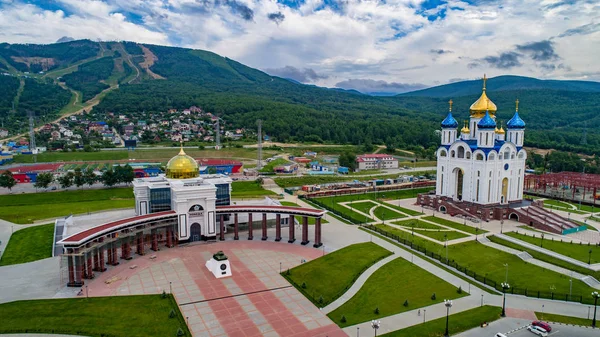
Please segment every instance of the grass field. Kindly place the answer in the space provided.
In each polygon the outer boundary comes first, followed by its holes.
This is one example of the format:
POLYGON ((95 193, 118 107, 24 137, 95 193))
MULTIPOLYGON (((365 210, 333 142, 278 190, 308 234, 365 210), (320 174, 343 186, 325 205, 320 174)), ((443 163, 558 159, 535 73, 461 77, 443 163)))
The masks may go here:
POLYGON ((428 221, 429 221, 449 227, 468 233, 473 234, 481 234, 489 232, 483 229, 477 229, 474 227, 469 226, 452 221, 440 218, 438 217, 429 216, 421 218, 428 221))
POLYGON ((546 238, 542 240, 541 234, 536 235, 536 237, 528 236, 513 232, 505 233, 505 234, 514 238, 520 240, 539 246, 541 245, 544 248, 586 263, 588 262, 591 255, 591 263, 595 263, 600 262, 600 247, 596 246, 589 246, 586 244, 580 244, 567 242, 553 241, 546 238), (590 249, 592 253, 590 254, 590 249))
POLYGON ((58 333, 96 337, 105 336, 139 337, 154 336, 176 336, 180 327, 187 337, 191 335, 175 301, 170 294, 165 300, 159 295, 146 295, 144 296, 125 296, 38 300, 20 301, 0 304, 0 316, 2 320, 0 327, 0 333, 34 332, 41 333, 58 333), (176 314, 174 318, 169 318, 169 313, 173 309, 176 314))
POLYGON ((435 231, 417 230, 419 231, 415 231, 415 232, 441 242, 445 242, 447 240, 449 241, 462 238, 469 236, 455 231, 435 231))
POLYGON ((54 229, 54 223, 47 224, 23 229, 17 231, 12 234, 8 243, 0 260, 0 266, 24 263, 47 258, 52 256, 52 249, 54 229))
POLYGON ((378 206, 374 211, 374 215, 379 219, 383 220, 396 219, 404 218, 407 216, 405 215, 397 212, 386 207, 378 206))
POLYGON ((362 212, 366 214, 369 214, 370 209, 378 205, 369 200, 364 200, 366 201, 354 202, 350 203, 352 204, 347 204, 347 206, 351 207, 351 208, 362 212))
POLYGON ((404 227, 412 229, 414 227, 415 229, 419 228, 420 229, 442 229, 442 227, 422 221, 421 221, 417 219, 410 219, 408 220, 407 220, 392 222, 393 224, 404 227))
POLYGON ((260 183, 256 181, 233 181, 231 187, 232 188, 231 195, 232 198, 259 198, 267 196, 277 196, 276 193, 269 190, 264 189, 260 183))
POLYGON ((134 207, 134 197, 131 188, 113 188, 111 189, 101 189, 85 190, 50 192, 30 194, 4 195, 0 195, 0 218, 14 223, 25 224, 38 220, 62 217, 71 214, 77 214, 117 208, 127 208, 134 207))
POLYGON ((535 312, 536 317, 541 320, 548 322, 562 323, 567 324, 584 326, 588 327, 592 325, 592 319, 588 319, 575 317, 566 316, 539 312, 535 312))
MULTIPOLYGON (((491 322, 500 318, 501 309, 497 307, 487 306, 483 306, 458 313, 449 315, 449 333, 451 336, 480 326, 484 322, 491 322)), ((446 317, 437 319, 396 331, 381 335, 381 337, 440 337, 444 335, 445 331, 446 317)))
MULTIPOLYGON (((554 293, 569 294, 569 276, 560 274, 525 262, 516 256, 484 245, 474 241, 470 241, 448 246, 448 258, 469 270, 499 283, 505 281, 505 264, 509 265, 508 283, 514 288, 526 289, 530 292, 540 291, 550 293, 554 288, 554 293)), ((423 238, 417 237, 398 229, 385 225, 376 225, 374 226, 413 242, 413 244, 426 248, 428 252, 432 252, 445 257, 445 247, 423 238)), ((586 296, 594 290, 579 280, 573 280, 572 296, 586 296)))
POLYGON ((397 210, 410 216, 415 216, 422 215, 423 213, 409 209, 399 206, 395 205, 390 203, 384 202, 384 204, 397 210))
POLYGON ((356 295, 328 315, 335 323, 342 327, 411 310, 441 302, 445 299, 452 299, 467 296, 466 292, 458 293, 457 288, 434 275, 401 258, 390 261, 372 274, 367 280, 356 295), (341 322, 342 315, 346 317, 346 323, 341 322), (436 293, 436 300, 431 299, 433 293, 436 293), (408 307, 402 304, 408 299, 408 307), (379 310, 379 314, 374 313, 377 307, 379 310))
POLYGON ((274 168, 278 166, 289 165, 294 163, 282 158, 278 158, 276 159, 271 161, 267 163, 260 169, 260 172, 274 172, 274 168))
POLYGON ((392 253, 376 244, 369 242, 351 245, 314 260, 300 265, 290 270, 290 276, 285 272, 281 273, 284 277, 318 307, 323 307, 332 302, 340 296, 348 289, 360 274, 377 261, 392 254, 392 253), (304 282, 306 287, 301 287, 304 282), (322 296, 323 302, 319 301, 322 296))
MULTIPOLYGON (((354 175, 338 176, 309 176, 285 178, 277 178, 274 180, 281 188, 292 187, 296 187, 306 185, 311 185, 346 182, 350 182, 357 180, 365 181, 374 178, 380 179, 397 178, 403 174, 389 174, 387 175, 362 175, 358 176, 354 175)), ((428 173, 436 173, 429 171, 420 171, 418 172, 410 172, 410 174, 416 176, 428 173)), ((391 194, 387 195, 391 191, 379 192, 379 197, 383 199, 382 194, 386 195, 386 199, 390 199, 391 194)), ((434 187, 426 189, 429 190, 434 189, 434 187)), ((416 195, 410 197, 416 197, 416 195)))

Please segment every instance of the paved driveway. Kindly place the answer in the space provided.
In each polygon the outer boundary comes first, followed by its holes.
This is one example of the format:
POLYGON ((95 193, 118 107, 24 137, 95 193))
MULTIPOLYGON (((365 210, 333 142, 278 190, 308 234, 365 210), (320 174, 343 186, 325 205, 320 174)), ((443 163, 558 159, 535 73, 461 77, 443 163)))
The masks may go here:
MULTIPOLYGON (((491 323, 487 328, 476 328, 460 334, 455 337, 495 337, 496 333, 500 332, 505 334, 509 337, 538 337, 526 329, 530 322, 532 321, 514 318, 504 318, 491 323), (515 331, 514 329, 519 329, 515 331)), ((553 330, 548 336, 563 337, 596 337, 600 336, 600 329, 595 329, 561 325, 552 325, 553 330)))

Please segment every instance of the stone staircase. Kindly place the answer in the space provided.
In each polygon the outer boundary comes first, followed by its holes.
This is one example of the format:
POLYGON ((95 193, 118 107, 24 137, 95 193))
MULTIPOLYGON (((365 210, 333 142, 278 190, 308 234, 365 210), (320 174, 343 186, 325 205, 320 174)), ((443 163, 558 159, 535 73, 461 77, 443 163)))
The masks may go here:
POLYGON ((518 257, 524 261, 527 261, 533 259, 533 257, 527 252, 524 251, 517 254, 518 257))
POLYGON ((519 215, 520 222, 526 223, 536 228, 558 234, 562 234, 562 231, 566 229, 578 227, 579 225, 564 218, 557 214, 537 206, 528 206, 512 210, 519 215))

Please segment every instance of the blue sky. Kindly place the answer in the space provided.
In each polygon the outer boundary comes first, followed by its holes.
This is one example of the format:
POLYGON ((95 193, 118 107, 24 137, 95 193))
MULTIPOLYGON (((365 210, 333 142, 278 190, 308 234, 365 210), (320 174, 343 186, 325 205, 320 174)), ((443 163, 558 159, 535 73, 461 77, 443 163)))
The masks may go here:
POLYGON ((424 0, 168 0, 0 0, 0 42, 21 43, 52 43, 64 36, 77 39, 124 40, 209 50, 278 76, 287 77, 306 83, 364 91, 397 92, 464 79, 511 74, 542 78, 600 80, 600 63, 595 60, 600 53, 600 2, 595 0, 566 1, 562 0, 424 0))

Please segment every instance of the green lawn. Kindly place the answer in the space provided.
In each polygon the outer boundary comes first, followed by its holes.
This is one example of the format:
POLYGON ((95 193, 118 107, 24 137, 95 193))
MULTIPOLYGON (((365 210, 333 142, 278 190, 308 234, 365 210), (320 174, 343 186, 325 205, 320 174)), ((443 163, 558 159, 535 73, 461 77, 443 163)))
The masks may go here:
POLYGON ((136 296, 91 297, 87 298, 19 301, 0 304, 0 316, 2 320, 0 327, 0 333, 58 333, 96 337, 105 336, 139 337, 154 336, 175 336, 180 327, 187 337, 191 335, 174 299, 169 295, 165 300, 159 295, 136 296), (169 318, 169 313, 173 309, 176 314, 174 318, 169 318))
POLYGON ((476 229, 475 227, 469 226, 452 221, 437 217, 432 216, 429 216, 421 218, 428 221, 429 221, 449 227, 465 232, 472 234, 479 234, 486 233, 489 232, 483 229, 476 229))
MULTIPOLYGON (((338 182, 351 182, 354 180, 358 180, 365 181, 374 178, 378 179, 397 178, 401 174, 391 174, 387 175, 374 175, 358 177, 350 175, 340 176, 309 176, 285 178, 276 178, 275 181, 281 188, 294 187, 306 185, 324 184, 338 182)), ((411 174, 416 176, 420 175, 424 175, 428 173, 436 173, 432 171, 420 171, 418 172, 411 172, 411 174)), ((379 192, 379 197, 383 197, 381 195, 385 194, 388 200, 392 195, 390 191, 386 191, 384 192, 379 192)), ((427 191, 434 189, 436 187, 426 188, 427 191)), ((409 196, 412 197, 416 197, 416 194, 409 196)))
POLYGON ((503 245, 507 247, 521 251, 527 252, 534 258, 563 268, 577 272, 584 275, 590 275, 598 279, 600 278, 600 271, 596 272, 589 269, 577 266, 562 260, 543 253, 539 252, 535 250, 526 248, 520 245, 505 240, 494 236, 488 236, 488 239, 495 243, 503 245))
POLYGON ((380 206, 374 210, 374 215, 379 219, 384 220, 395 219, 404 218, 407 216, 405 215, 397 212, 386 207, 380 206))
POLYGON ((393 254, 382 247, 371 242, 366 242, 352 245, 333 252, 314 260, 300 265, 290 270, 290 276, 285 272, 281 273, 284 277, 318 307, 323 307, 332 302, 343 294, 353 283, 359 275, 379 260, 393 254), (323 300, 320 304, 319 298, 322 296, 323 300), (304 282, 306 287, 301 287, 304 282))
POLYGON ((432 274, 402 258, 398 258, 384 265, 371 275, 357 294, 337 309, 327 315, 337 324, 342 327, 352 325, 366 321, 396 314, 441 302, 445 299, 453 299, 468 295, 465 291, 459 294, 457 288, 432 274), (341 322, 342 315, 346 317, 346 323, 341 322), (436 300, 431 299, 433 293, 436 293, 436 300), (402 304, 408 299, 408 307, 402 304), (376 308, 379 308, 379 314, 375 313, 376 308))
POLYGON ((429 229, 442 229, 442 227, 422 221, 418 219, 408 219, 410 220, 397 221, 392 223, 396 225, 408 228, 412 228, 429 229))
POLYGON ((377 206, 377 204, 369 200, 364 200, 366 201, 354 202, 346 205, 351 208, 360 211, 366 214, 369 214, 370 209, 376 206, 377 206))
POLYGON ((581 318, 552 314, 547 313, 535 312, 537 318, 544 321, 549 322, 561 323, 575 325, 586 326, 588 327, 592 325, 592 319, 581 318))
POLYGON ((256 181, 233 181, 231 187, 231 198, 261 198, 265 196, 278 196, 275 192, 268 190, 264 189, 260 183, 256 181))
MULTIPOLYGON (((474 241, 462 243, 448 246, 448 257, 451 262, 455 262, 462 267, 466 267, 470 271, 494 281, 498 284, 504 282, 506 269, 503 265, 508 263, 509 267, 508 282, 514 288, 527 289, 530 294, 539 291, 549 293, 554 289, 554 293, 569 294, 569 276, 557 273, 525 262, 516 256, 484 245, 474 241)), ((428 251, 445 257, 445 249, 443 245, 415 236, 390 226, 377 224, 375 227, 382 229, 389 233, 410 241, 414 244, 424 248, 428 251)), ((594 290, 579 280, 573 280, 572 296, 586 296, 594 290)))
POLYGON ((29 262, 47 258, 52 256, 52 252, 54 229, 54 223, 53 223, 33 227, 21 229, 12 234, 8 243, 0 260, 0 266, 16 264, 29 262))
POLYGON ((449 241, 462 238, 469 236, 455 231, 434 231, 422 230, 419 230, 414 233, 418 233, 441 242, 443 242, 447 239, 449 241))
POLYGON ((589 246, 586 244, 580 244, 567 242, 563 242, 556 240, 552 241, 546 237, 542 241, 541 234, 535 234, 535 237, 513 232, 505 233, 505 234, 514 238, 520 240, 539 246, 541 245, 544 248, 586 263, 588 263, 590 255, 589 252, 592 251, 591 256, 591 263, 595 263, 600 262, 600 247, 596 246, 589 246))
POLYGON ((294 163, 282 158, 278 158, 276 159, 271 161, 262 167, 259 171, 262 172, 274 172, 274 168, 278 166, 295 164, 294 163))
MULTIPOLYGON (((295 203, 286 201, 280 201, 280 202, 282 206, 286 206, 301 207, 301 206, 295 203)), ((308 224, 310 225, 314 225, 316 220, 315 218, 309 217, 308 220, 308 224)), ((321 218, 321 224, 324 224, 329 222, 323 218, 321 218)), ((301 221, 300 218, 299 221, 301 221)))
POLYGON ((50 192, 9 195, 4 195, 0 196, 0 218, 15 223, 24 224, 31 223, 36 220, 62 217, 71 214, 77 214, 96 211, 119 208, 127 208, 134 207, 134 197, 131 187, 123 188, 102 189, 50 192))
POLYGON ((545 207, 546 205, 550 206, 551 205, 555 207, 553 208, 562 208, 566 210, 571 210, 572 208, 570 203, 568 203, 561 201, 550 199, 545 199, 544 202, 545 207))
POLYGON ((390 203, 384 202, 384 204, 397 210, 410 216, 415 216, 422 215, 423 213, 409 209, 399 206, 395 205, 390 203))
MULTIPOLYGON (((483 306, 458 313, 449 315, 449 335, 455 335, 461 332, 469 330, 473 328, 480 327, 482 323, 495 321, 500 318, 501 308, 489 306, 483 306)), ((444 335, 445 331, 446 318, 442 317, 437 319, 396 331, 381 335, 383 337, 440 337, 444 335)))

